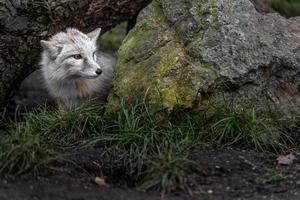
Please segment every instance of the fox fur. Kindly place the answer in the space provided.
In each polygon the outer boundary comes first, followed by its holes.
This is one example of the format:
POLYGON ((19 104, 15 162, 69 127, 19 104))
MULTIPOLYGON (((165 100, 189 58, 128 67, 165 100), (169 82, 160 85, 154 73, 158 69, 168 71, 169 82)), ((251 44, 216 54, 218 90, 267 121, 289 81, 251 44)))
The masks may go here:
POLYGON ((40 63, 43 77, 49 94, 53 97, 61 110, 67 111, 77 107, 86 102, 92 100, 106 101, 107 96, 111 86, 111 82, 115 64, 115 60, 112 56, 97 49, 97 39, 100 35, 101 29, 99 28, 87 34, 85 34, 74 28, 69 28, 64 32, 60 32, 53 36, 47 41, 41 39, 41 45, 43 49, 40 63))

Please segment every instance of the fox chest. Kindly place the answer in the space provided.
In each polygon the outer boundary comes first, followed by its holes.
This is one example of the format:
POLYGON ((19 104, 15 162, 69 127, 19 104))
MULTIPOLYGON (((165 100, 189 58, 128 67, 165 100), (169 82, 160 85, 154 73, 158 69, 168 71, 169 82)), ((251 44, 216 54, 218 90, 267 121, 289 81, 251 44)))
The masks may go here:
POLYGON ((72 100, 70 99, 77 100, 87 100, 95 97, 96 93, 97 93, 98 85, 97 80, 87 80, 89 79, 82 81, 77 81, 61 84, 56 87, 56 94, 55 96, 59 97, 62 99, 67 99, 72 100))

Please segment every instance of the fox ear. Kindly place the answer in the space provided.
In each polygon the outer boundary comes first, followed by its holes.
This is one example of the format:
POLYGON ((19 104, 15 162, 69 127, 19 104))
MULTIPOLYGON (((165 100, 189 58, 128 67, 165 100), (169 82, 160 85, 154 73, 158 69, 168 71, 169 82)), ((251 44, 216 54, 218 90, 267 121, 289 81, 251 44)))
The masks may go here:
POLYGON ((40 41, 42 48, 43 46, 43 49, 49 53, 51 57, 55 57, 58 56, 61 51, 62 51, 63 45, 57 41, 48 41, 42 40, 40 41))
POLYGON ((87 33, 87 35, 90 39, 96 43, 97 40, 101 32, 101 28, 96 28, 96 29, 89 33, 87 33))

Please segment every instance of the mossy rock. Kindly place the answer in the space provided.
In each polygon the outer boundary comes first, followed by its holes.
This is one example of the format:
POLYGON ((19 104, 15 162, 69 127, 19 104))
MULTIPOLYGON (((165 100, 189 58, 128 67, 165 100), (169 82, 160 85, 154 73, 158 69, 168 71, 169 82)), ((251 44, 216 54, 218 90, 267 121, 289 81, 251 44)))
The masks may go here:
POLYGON ((199 105, 205 99, 218 90, 242 98, 252 99, 255 103, 263 105, 270 103, 278 105, 289 111, 294 111, 298 110, 300 99, 300 93, 292 88, 300 88, 300 82, 292 85, 298 79, 296 75, 300 72, 300 54, 295 54, 300 47, 295 43, 299 30, 299 18, 287 19, 276 13, 259 13, 249 0, 193 0, 189 1, 183 0, 155 0, 140 13, 136 26, 131 31, 124 40, 118 53, 118 60, 116 73, 114 77, 114 87, 109 98, 109 107, 115 106, 122 100, 129 104, 145 100, 151 107, 162 106, 171 109, 177 106, 188 108, 199 105), (284 76, 280 76, 283 72, 284 76))
MULTIPOLYGON (((191 107, 197 98, 198 90, 206 85, 213 82, 216 77, 214 72, 210 66, 205 63, 191 57, 186 51, 185 45, 182 42, 180 37, 178 37, 176 27, 171 26, 163 12, 162 5, 160 1, 155 1, 140 14, 136 27, 130 32, 124 41, 119 51, 117 69, 114 79, 114 88, 112 93, 110 99, 118 97, 128 102, 134 102, 139 99, 140 100, 147 97, 148 103, 153 106, 163 105, 169 108, 180 105, 186 107, 191 107)), ((202 36, 197 33, 197 38, 202 36)), ((196 33, 186 33, 192 35, 196 33)))

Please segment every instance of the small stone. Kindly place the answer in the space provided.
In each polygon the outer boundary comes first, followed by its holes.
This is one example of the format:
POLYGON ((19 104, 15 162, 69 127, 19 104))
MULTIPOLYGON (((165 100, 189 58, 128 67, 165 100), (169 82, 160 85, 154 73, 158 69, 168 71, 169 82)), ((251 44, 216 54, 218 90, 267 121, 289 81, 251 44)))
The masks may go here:
POLYGON ((47 36, 48 35, 48 31, 44 31, 39 35, 42 36, 47 36))
POLYGON ((296 158, 291 152, 290 154, 286 155, 282 155, 278 156, 277 160, 278 162, 278 164, 283 165, 289 165, 293 164, 293 163, 296 158))
POLYGON ((207 192, 209 194, 213 194, 215 192, 211 189, 208 189, 207 192))
POLYGON ((101 187, 108 187, 108 185, 106 183, 104 178, 96 177, 95 176, 95 180, 94 180, 97 185, 101 187))

